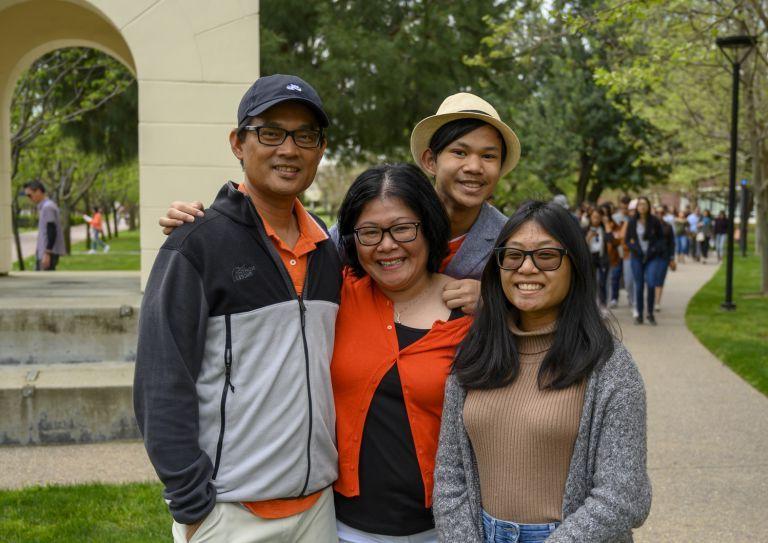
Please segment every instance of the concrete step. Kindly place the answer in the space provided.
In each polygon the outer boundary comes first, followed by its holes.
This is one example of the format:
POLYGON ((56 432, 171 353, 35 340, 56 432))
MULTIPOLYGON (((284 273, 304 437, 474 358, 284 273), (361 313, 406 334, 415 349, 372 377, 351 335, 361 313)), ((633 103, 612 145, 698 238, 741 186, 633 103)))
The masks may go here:
POLYGON ((0 353, 0 365, 69 363, 78 362, 97 362, 102 360, 135 361, 136 351, 139 307, 125 305, 116 307, 64 308, 7 308, 0 310, 0 343, 3 347, 0 353))
POLYGON ((15 272, 0 278, 0 365, 69 363, 73 362, 124 361, 135 361, 139 310, 141 300, 139 272, 57 272, 53 273, 15 272))
POLYGON ((96 362, 76 364, 23 365, 0 366, 0 445, 19 445, 61 443, 89 443, 121 439, 135 439, 140 437, 133 413, 132 390, 134 364, 129 362, 96 362))

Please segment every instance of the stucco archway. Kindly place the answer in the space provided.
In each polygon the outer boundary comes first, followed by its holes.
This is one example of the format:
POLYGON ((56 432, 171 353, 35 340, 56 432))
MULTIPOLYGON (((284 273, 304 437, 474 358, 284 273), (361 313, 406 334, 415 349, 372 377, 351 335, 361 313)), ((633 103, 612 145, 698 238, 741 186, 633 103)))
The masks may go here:
POLYGON ((124 63, 136 75, 139 92, 139 151, 141 218, 142 286, 163 238, 155 221, 171 200, 180 198, 210 201, 216 188, 225 180, 239 177, 239 167, 229 150, 227 134, 235 122, 236 107, 244 91, 258 76, 259 65, 258 0, 221 0, 214 3, 201 0, 0 0, 0 275, 11 270, 10 163, 10 102, 18 76, 39 56, 60 47, 85 46, 100 49, 124 63))

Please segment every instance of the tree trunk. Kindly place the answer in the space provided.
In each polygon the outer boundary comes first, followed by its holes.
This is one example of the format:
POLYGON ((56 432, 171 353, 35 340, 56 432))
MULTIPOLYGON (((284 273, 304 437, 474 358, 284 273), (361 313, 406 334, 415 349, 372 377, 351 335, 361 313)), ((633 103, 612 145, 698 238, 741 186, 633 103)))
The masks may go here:
MULTIPOLYGON (((86 250, 89 250, 92 246, 91 234, 91 230, 90 225, 86 223, 86 250)), ((86 210, 86 214, 91 215, 93 212, 90 203, 89 195, 86 193, 84 197, 85 208, 86 210)))
POLYGON ((748 83, 745 88, 746 102, 746 116, 750 145, 750 153, 752 161, 752 181, 756 211, 756 248, 761 260, 761 291, 764 296, 768 296, 768 181, 765 176, 768 169, 768 147, 761 136, 766 127, 761 125, 758 117, 760 108, 759 99, 756 92, 755 86, 762 78, 751 77, 750 69, 748 64, 746 72, 748 83))
POLYGON ((111 203, 113 222, 114 220, 114 226, 113 230, 115 239, 119 237, 119 219, 118 215, 119 209, 115 204, 115 202, 111 203))
POLYGON ((106 227, 106 236, 109 241, 112 237, 112 232, 110 220, 110 214, 111 206, 103 206, 103 222, 106 227))
POLYGON ((591 202, 596 203, 600 196, 602 192, 603 188, 603 184, 599 180, 595 179, 591 186, 587 196, 587 199, 591 202))
POLYGON ((71 254, 71 223, 70 219, 71 209, 68 202, 64 199, 59 203, 61 228, 64 236, 65 247, 67 256, 71 254))
POLYGON ((588 186, 592 173, 595 161, 589 154, 587 151, 583 150, 580 154, 580 165, 575 204, 576 208, 585 200, 588 186))
POLYGON ((21 271, 25 271, 25 265, 19 233, 18 218, 20 209, 15 195, 12 200, 12 228, 18 262, 20 272, 21 271))

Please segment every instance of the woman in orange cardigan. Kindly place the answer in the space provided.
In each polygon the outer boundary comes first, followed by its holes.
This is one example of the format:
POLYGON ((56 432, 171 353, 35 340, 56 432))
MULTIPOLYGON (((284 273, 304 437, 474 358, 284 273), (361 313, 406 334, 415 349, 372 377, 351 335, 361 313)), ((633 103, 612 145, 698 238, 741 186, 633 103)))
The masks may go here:
POLYGON ((346 263, 331 371, 336 410, 339 453, 339 477, 334 490, 340 542, 396 541, 421 542, 437 541, 431 510, 434 462, 442 410, 444 385, 456 347, 468 330, 470 318, 446 306, 441 294, 450 277, 437 272, 448 251, 449 220, 430 181, 414 166, 402 164, 377 166, 361 174, 350 187, 338 215, 342 255, 346 263))

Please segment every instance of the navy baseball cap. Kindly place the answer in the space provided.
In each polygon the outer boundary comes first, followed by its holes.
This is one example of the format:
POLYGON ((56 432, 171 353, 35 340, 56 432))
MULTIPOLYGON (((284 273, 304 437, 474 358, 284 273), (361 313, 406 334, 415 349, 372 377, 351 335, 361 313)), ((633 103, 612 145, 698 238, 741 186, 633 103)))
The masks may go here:
POLYGON ((276 74, 259 78, 248 90, 243 97, 238 108, 238 128, 242 128, 250 117, 257 116, 272 107, 285 101, 298 101, 309 107, 316 115, 321 127, 329 126, 329 120, 323 108, 322 101, 313 87, 299 77, 291 75, 276 74))

